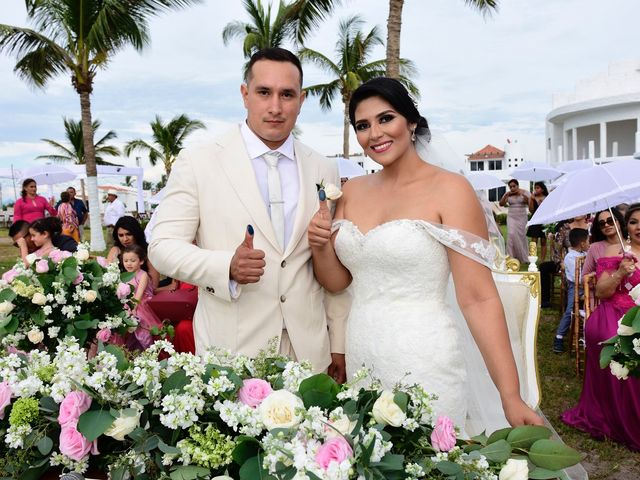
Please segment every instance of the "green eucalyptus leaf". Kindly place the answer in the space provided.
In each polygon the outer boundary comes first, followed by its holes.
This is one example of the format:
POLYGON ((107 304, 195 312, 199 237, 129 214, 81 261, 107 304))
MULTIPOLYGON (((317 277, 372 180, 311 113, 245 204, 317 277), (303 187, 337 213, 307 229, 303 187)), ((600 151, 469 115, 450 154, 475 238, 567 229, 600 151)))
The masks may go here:
POLYGON ((51 451, 53 447, 53 440, 47 436, 43 437, 38 441, 36 445, 38 449, 39 452, 44 456, 48 455, 51 451))
POLYGON ((550 470, 560 470, 569 467, 578 463, 583 459, 583 455, 579 452, 563 443, 546 439, 542 439, 535 442, 531 447, 529 451, 529 459, 538 467, 550 470))
POLYGON ((512 448, 527 449, 537 440, 550 438, 552 433, 546 426, 525 425, 523 426, 515 427, 509 434, 505 440, 511 444, 512 448))
POLYGON ((107 410, 90 410, 80 415, 77 427, 78 431, 83 434, 88 441, 92 441, 96 439, 111 427, 115 419, 107 410))
POLYGON ((499 440, 506 440, 509 434, 513 429, 512 427, 509 427, 501 429, 495 431, 491 434, 487 440, 487 445, 495 442, 499 440))
POLYGON ((512 448, 509 442, 503 439, 501 439, 489 444, 478 451, 478 452, 486 457, 490 461, 499 463, 506 462, 509 458, 511 454, 512 448))

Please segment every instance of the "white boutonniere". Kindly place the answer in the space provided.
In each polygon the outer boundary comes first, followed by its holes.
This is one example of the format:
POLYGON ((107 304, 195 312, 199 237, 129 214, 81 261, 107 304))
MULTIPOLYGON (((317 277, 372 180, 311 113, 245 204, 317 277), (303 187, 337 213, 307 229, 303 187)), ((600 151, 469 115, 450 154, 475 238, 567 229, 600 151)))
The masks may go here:
POLYGON ((316 184, 317 191, 324 190, 327 199, 334 201, 338 199, 342 196, 342 192, 340 188, 334 184, 330 183, 325 185, 323 180, 318 184, 316 184))

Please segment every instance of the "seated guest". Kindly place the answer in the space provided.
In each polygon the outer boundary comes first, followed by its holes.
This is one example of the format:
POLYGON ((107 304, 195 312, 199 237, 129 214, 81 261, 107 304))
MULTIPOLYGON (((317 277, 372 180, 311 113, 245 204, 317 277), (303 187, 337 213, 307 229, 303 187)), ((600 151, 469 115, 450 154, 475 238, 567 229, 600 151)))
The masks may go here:
MULTIPOLYGON (((630 205, 624 220, 625 224, 629 231, 629 243, 630 251, 622 255, 620 244, 613 244, 606 247, 597 262, 596 275, 596 295, 601 301, 585 323, 585 371, 583 387, 578 405, 562 414, 562 420, 567 424, 584 431, 598 439, 607 438, 624 444, 631 449, 640 451, 640 379, 631 377, 625 380, 619 379, 611 373, 609 368, 601 369, 599 363, 602 347, 602 342, 616 335, 618 328, 618 320, 635 304, 628 292, 640 282, 640 215, 640 203, 630 205)), ((601 221, 603 217, 596 217, 596 221, 601 221)))
POLYGON ((580 295, 580 287, 576 293, 576 283, 580 286, 580 278, 575 278, 575 271, 576 259, 579 257, 584 257, 589 247, 589 233, 586 229, 580 228, 573 228, 569 233, 570 248, 564 259, 564 274, 566 279, 567 289, 567 305, 557 330, 553 344, 553 350, 556 354, 564 352, 564 347, 563 340, 568 331, 571 324, 572 313, 574 306, 574 295, 580 295))
MULTIPOLYGON (((20 249, 20 257, 25 261, 27 255, 35 252, 39 248, 33 242, 29 230, 30 224, 22 219, 13 223, 9 229, 9 236, 12 238, 14 246, 20 249)), ((65 251, 74 252, 77 250, 77 243, 73 238, 59 233, 62 229, 59 219, 56 217, 48 217, 41 220, 51 224, 52 231, 59 232, 53 235, 52 242, 55 248, 65 251)))
MULTIPOLYGON (((139 222, 133 216, 123 216, 116 221, 113 230, 113 237, 114 245, 110 250, 107 256, 107 261, 110 263, 118 260, 121 272, 125 270, 122 260, 122 253, 125 247, 136 245, 140 246, 143 250, 146 257, 148 245, 144 232, 139 222)), ((147 259, 141 268, 149 274, 152 287, 157 289, 159 282, 159 273, 147 259)))
POLYGON ((624 224, 624 218, 617 208, 612 208, 613 217, 609 210, 604 210, 597 213, 592 224, 591 231, 590 247, 584 264, 583 276, 596 271, 597 260, 603 256, 605 250, 612 245, 616 246, 620 244, 620 238, 626 238, 626 228, 624 224))

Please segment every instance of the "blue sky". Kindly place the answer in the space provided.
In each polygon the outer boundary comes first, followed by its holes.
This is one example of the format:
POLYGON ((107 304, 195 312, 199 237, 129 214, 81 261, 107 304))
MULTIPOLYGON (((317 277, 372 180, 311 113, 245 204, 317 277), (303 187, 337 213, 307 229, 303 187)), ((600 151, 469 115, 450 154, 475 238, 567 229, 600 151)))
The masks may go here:
MULTIPOLYGON (((507 138, 519 140, 527 159, 544 160, 544 118, 550 109, 552 93, 572 91, 577 81, 607 70, 608 63, 640 57, 634 38, 640 11, 638 0, 539 0, 502 0, 499 12, 487 19, 465 6, 463 0, 406 0, 404 8, 401 55, 414 61, 419 71, 417 82, 421 90, 420 108, 435 132, 443 136, 459 156, 479 149, 489 142, 501 148, 507 138)), ((107 70, 98 72, 92 99, 94 117, 102 121, 104 134, 108 128, 118 132, 117 144, 149 135, 149 123, 157 113, 165 119, 183 113, 206 122, 208 129, 191 137, 192 144, 222 132, 245 117, 239 94, 240 75, 243 59, 239 40, 225 47, 220 39, 223 27, 232 20, 247 20, 240 0, 206 0, 202 5, 158 18, 151 23, 151 46, 141 55, 131 49, 119 52, 107 70)), ((31 88, 13 74, 14 58, 0 55, 0 167, 36 164, 35 156, 51 152, 40 138, 63 139, 62 116, 79 118, 79 101, 67 77, 58 77, 43 91, 31 88)), ((321 112, 316 99, 309 98, 299 119, 303 141, 325 154, 340 153, 342 143, 341 103, 330 112, 321 112)), ((309 39, 308 46, 331 55, 334 49, 338 20, 354 13, 362 15, 367 30, 378 24, 386 38, 387 0, 345 0, 334 16, 309 39)), ((24 1, 3 0, 0 23, 26 25, 24 1)), ((305 66, 305 85, 327 81, 327 75, 311 66, 305 66)), ((158 180, 160 169, 147 168, 145 175, 150 180, 158 180)), ((384 50, 379 48, 372 59, 383 58, 384 50)), ((123 158, 119 162, 133 165, 136 160, 123 158)), ((360 150, 352 136, 352 152, 360 150)), ((7 180, 2 181, 7 198, 7 180)))

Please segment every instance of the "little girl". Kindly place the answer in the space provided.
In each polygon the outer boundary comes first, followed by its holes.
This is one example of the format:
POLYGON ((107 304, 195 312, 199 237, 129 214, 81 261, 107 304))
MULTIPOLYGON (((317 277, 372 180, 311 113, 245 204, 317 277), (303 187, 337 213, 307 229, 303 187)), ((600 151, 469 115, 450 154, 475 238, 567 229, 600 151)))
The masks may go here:
POLYGON ((137 348, 146 349, 154 342, 153 337, 150 330, 154 327, 162 328, 162 323, 158 317, 148 305, 147 301, 153 297, 153 287, 151 283, 149 275, 142 268, 146 259, 146 255, 144 249, 136 244, 133 244, 124 248, 122 257, 124 267, 127 272, 135 272, 135 276, 129 283, 135 289, 134 298, 139 302, 135 308, 134 315, 138 320, 139 324, 135 332, 135 339, 132 338, 128 343, 130 348, 137 348))
POLYGON ((33 244, 39 248, 34 253, 41 257, 47 256, 54 248, 53 241, 54 236, 59 233, 54 227, 53 223, 44 218, 34 221, 29 227, 29 231, 33 244))

